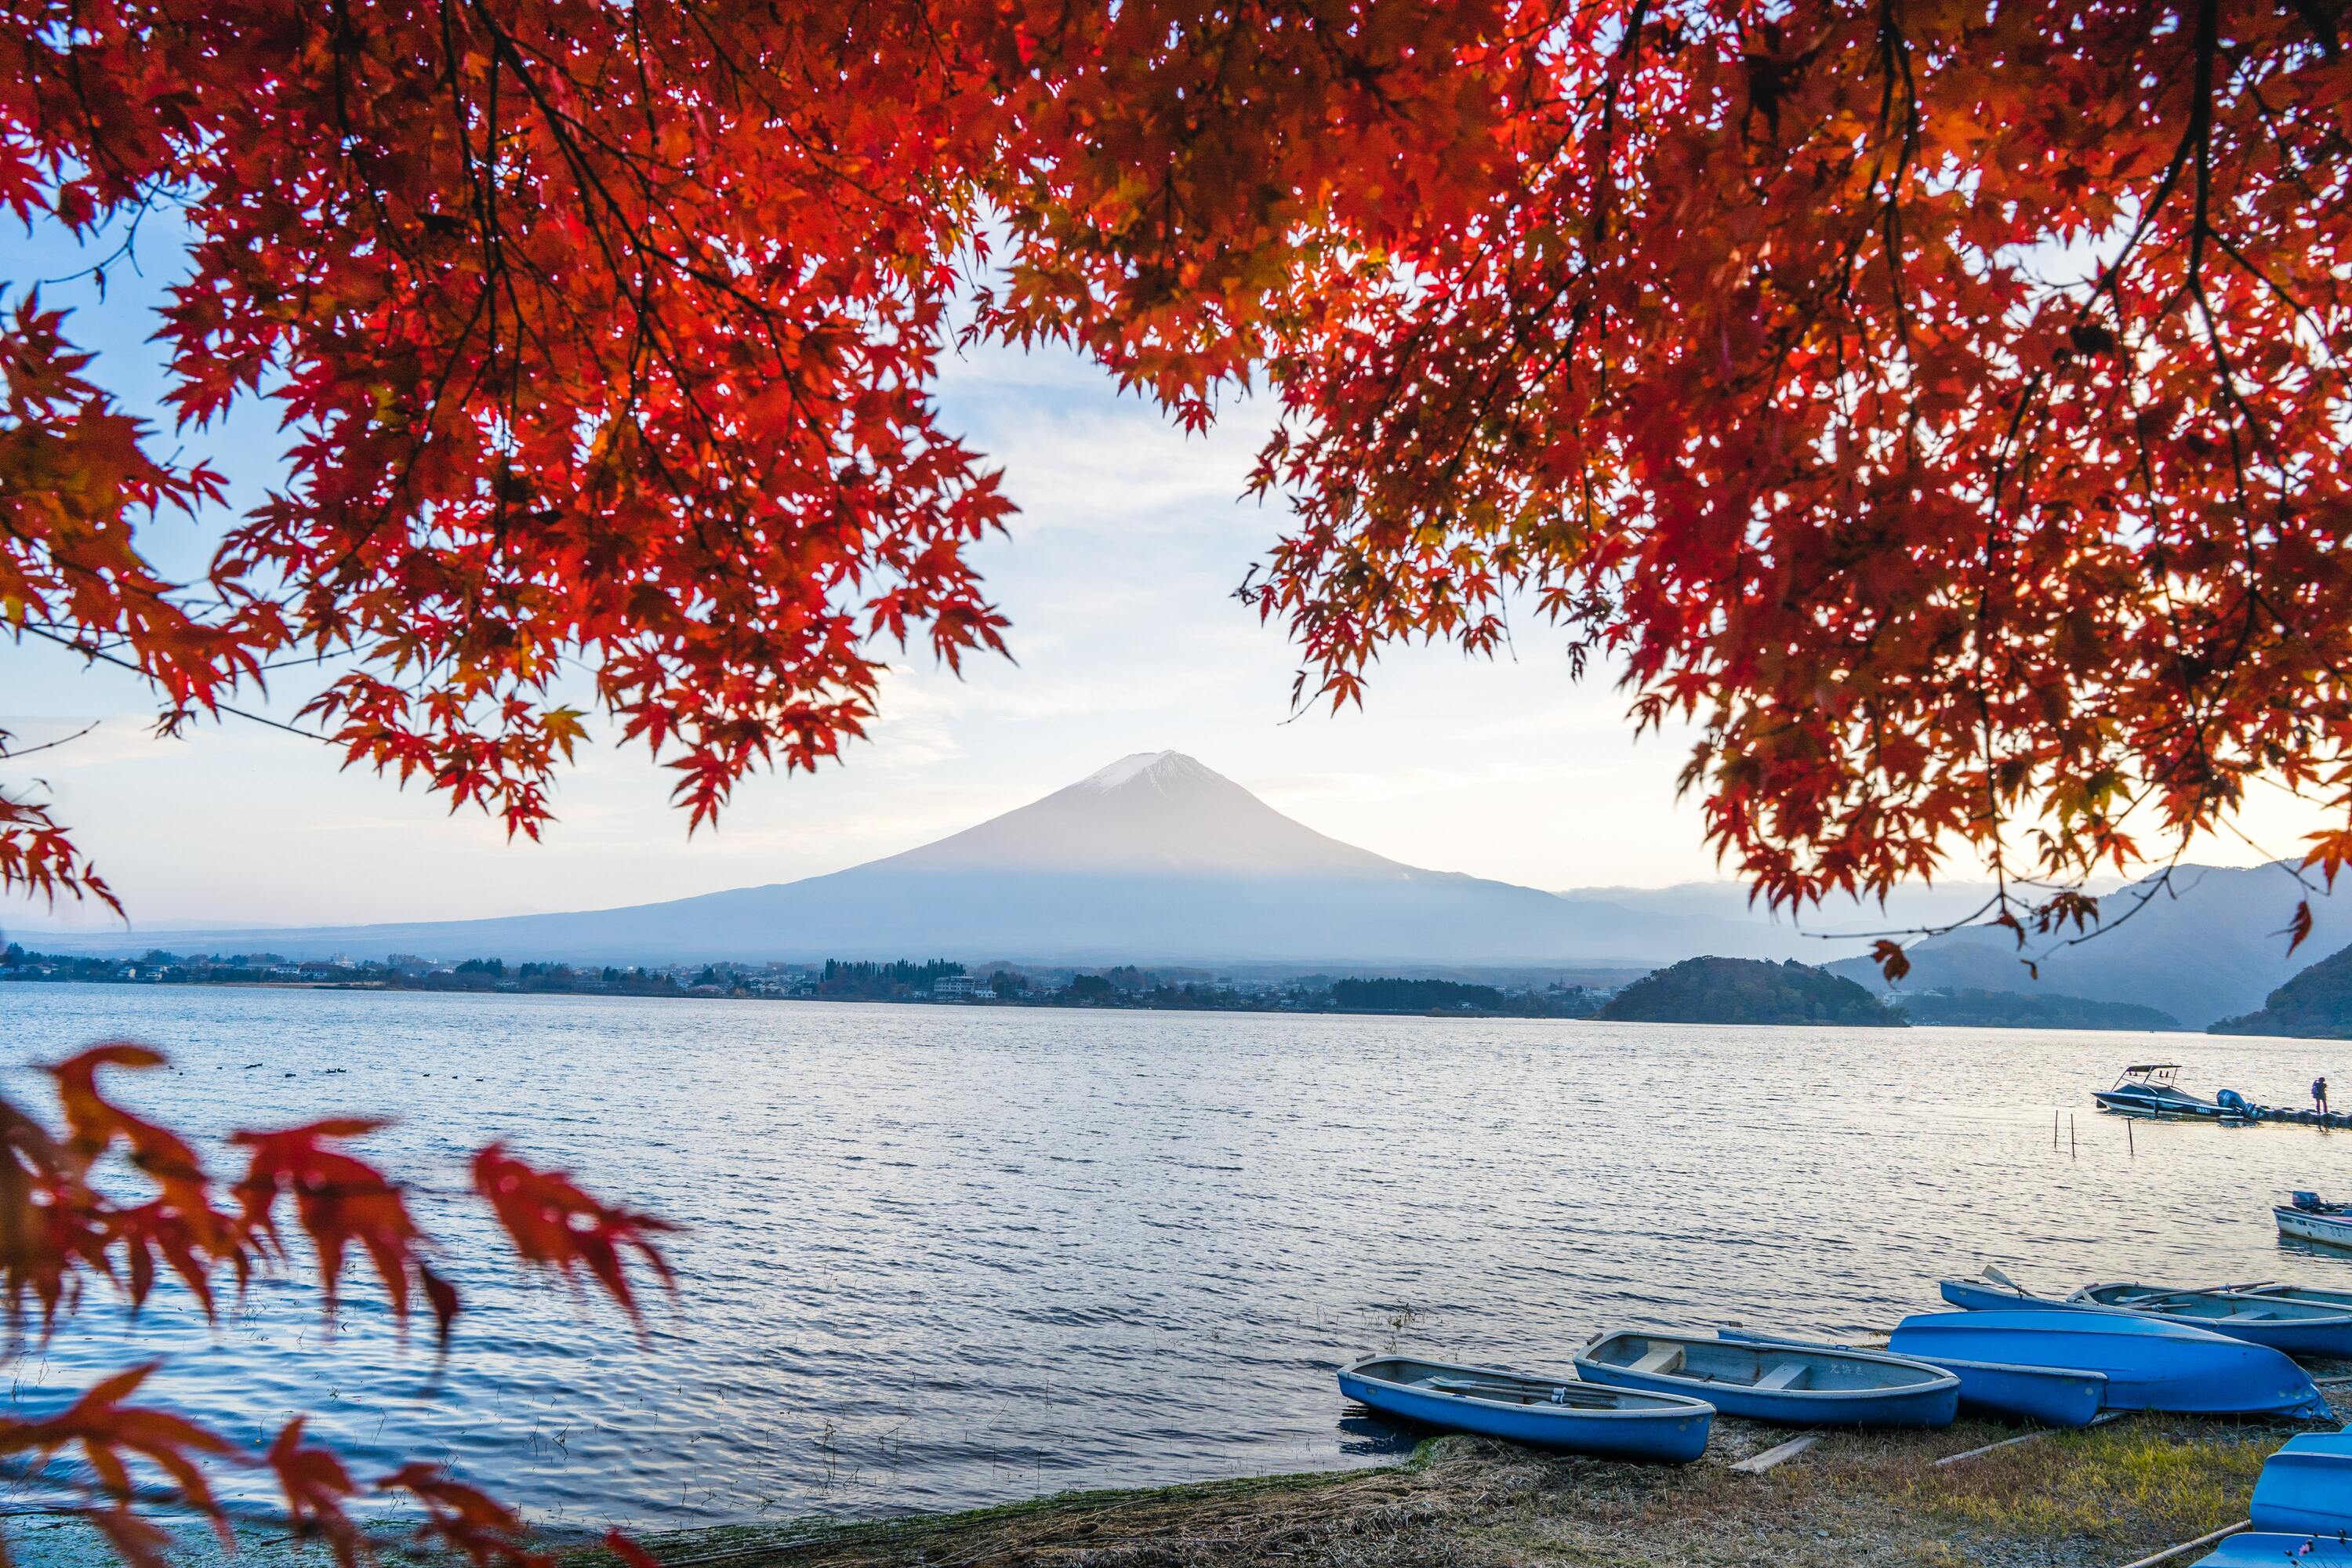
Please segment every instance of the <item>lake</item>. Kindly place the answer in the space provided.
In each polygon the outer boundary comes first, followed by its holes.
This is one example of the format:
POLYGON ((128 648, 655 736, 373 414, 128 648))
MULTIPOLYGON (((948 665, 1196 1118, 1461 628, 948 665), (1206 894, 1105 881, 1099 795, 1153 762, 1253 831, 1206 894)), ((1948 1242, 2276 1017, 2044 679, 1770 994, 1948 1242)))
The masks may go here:
POLYGON ((1345 1409, 1330 1373, 1346 1357, 1393 1346, 1458 1359, 1557 1369, 1601 1324, 1743 1321, 1819 1335, 1865 1331, 1935 1304, 1934 1279, 1997 1260, 2029 1285, 2067 1289, 2087 1278, 2298 1278, 2352 1287, 2352 1258, 2281 1248, 2267 1207, 2289 1187, 2347 1190, 2345 1135, 2292 1127, 2137 1126, 2095 1114, 2089 1096, 2129 1060, 2179 1059, 2189 1086, 2292 1104, 2317 1070, 2352 1086, 2346 1044, 2067 1032, 1728 1027, 15 984, 0 987, 11 1098, 43 1105, 29 1064, 116 1037, 167 1048, 172 1069, 114 1078, 123 1100, 201 1135, 361 1111, 400 1119, 364 1145, 403 1179, 468 1305, 445 1367, 424 1323, 404 1348, 362 1276, 331 1336, 304 1279, 264 1280, 214 1328, 168 1283, 135 1326, 105 1301, 10 1369, 18 1407, 43 1411, 132 1354, 169 1358, 151 1389, 249 1441, 297 1413, 366 1464, 438 1458, 554 1526, 645 1526, 963 1506, 1062 1490, 1378 1461, 1411 1441, 1345 1409), (516 1276, 503 1244, 463 1189, 466 1152, 491 1139, 688 1227, 669 1248, 684 1281, 675 1303, 651 1290, 643 1341, 610 1305, 516 1276))

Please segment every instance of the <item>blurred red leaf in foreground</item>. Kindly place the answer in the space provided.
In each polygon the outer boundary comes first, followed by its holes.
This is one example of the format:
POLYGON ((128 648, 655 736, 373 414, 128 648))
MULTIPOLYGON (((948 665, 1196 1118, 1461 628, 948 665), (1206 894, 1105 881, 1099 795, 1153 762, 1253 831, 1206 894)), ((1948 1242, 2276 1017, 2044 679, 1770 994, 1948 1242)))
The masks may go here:
MULTIPOLYGON (((404 1321, 412 1286, 426 1294, 446 1349, 460 1304, 457 1289, 424 1262, 425 1237, 397 1185, 374 1166, 333 1146, 382 1127, 377 1120, 339 1117, 272 1131, 233 1133, 250 1159, 233 1209, 215 1205, 215 1185, 194 1142, 122 1107, 101 1089, 101 1069, 163 1068, 162 1052, 120 1041, 93 1047, 47 1069, 58 1095, 62 1133, 0 1100, 0 1258, 13 1331, 20 1332, 26 1300, 38 1304, 45 1334, 81 1304, 89 1280, 110 1281, 135 1308, 154 1288, 160 1256, 210 1314, 216 1270, 229 1269, 242 1289, 257 1262, 282 1262, 288 1255, 278 1215, 283 1200, 316 1254, 325 1311, 334 1313, 342 1261, 353 1247, 368 1253, 397 1320, 404 1321), (128 1178, 152 1190, 127 1201, 110 1194, 128 1178)), ((54 1415, 0 1420, 0 1455, 78 1500, 66 1509, 86 1519, 132 1568, 162 1568, 173 1540, 131 1508, 160 1500, 141 1485, 140 1467, 161 1473, 164 1497, 203 1514, 227 1541, 229 1524, 205 1468, 212 1463, 266 1468, 274 1476, 296 1538, 323 1540, 341 1568, 374 1556, 377 1543, 349 1510, 359 1495, 406 1496, 423 1510, 418 1543, 460 1552, 481 1568, 535 1568, 545 1562, 520 1514, 436 1466, 412 1463, 362 1488, 331 1448, 308 1440, 304 1418, 290 1419, 259 1455, 170 1409, 131 1402, 156 1368, 151 1361, 106 1377, 54 1415), (44 1468, 68 1452, 79 1455, 88 1477, 44 1468)), ((653 1217, 597 1203, 564 1175, 539 1172, 492 1144, 476 1159, 477 1177, 529 1266, 590 1272, 635 1320, 621 1255, 632 1249, 667 1284, 675 1278, 647 1237, 672 1227, 653 1217)), ((634 1565, 639 1549, 617 1536, 612 1549, 634 1565)))
POLYGON ((676 1228, 666 1221, 603 1204, 586 1194, 565 1173, 538 1171, 509 1154, 499 1142, 478 1151, 473 1161, 474 1186, 489 1203, 527 1264, 556 1270, 572 1279, 583 1267, 626 1311, 642 1318, 624 1268, 624 1249, 634 1250, 665 1284, 675 1287, 674 1275, 649 1236, 676 1228))

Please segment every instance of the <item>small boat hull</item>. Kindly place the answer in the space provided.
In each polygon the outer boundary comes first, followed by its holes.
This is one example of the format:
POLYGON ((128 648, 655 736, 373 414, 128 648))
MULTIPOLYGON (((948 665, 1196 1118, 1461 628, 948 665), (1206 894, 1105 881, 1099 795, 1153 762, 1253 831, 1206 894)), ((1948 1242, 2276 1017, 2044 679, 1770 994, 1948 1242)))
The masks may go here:
POLYGON ((2128 1311, 2267 1346, 2294 1356, 2352 1358, 2352 1312, 2281 1297, 2255 1298, 2226 1290, 2175 1289, 2129 1283, 2087 1285, 2069 1298, 2069 1302, 2128 1311))
POLYGON ((1726 1414, 1785 1425, 1934 1428, 1949 1425, 1958 1413, 1958 1379, 1938 1368, 1896 1355, 1759 1337, 1729 1339, 1664 1331, 1606 1333, 1587 1346, 1575 1362, 1584 1381, 1701 1398, 1726 1414))
POLYGON ((2110 1113, 2147 1120, 2219 1120, 2224 1113, 2219 1106, 2154 1098, 2128 1091, 2094 1090, 2093 1099, 2100 1110, 2110 1113))
POLYGON ((2188 1120, 2221 1120, 2231 1115, 2232 1108, 2222 1104, 2220 1099, 2207 1100, 2180 1089, 2175 1081, 2179 1064, 2137 1064, 2126 1068, 2117 1082, 2106 1090, 2094 1090, 2093 1099, 2102 1110, 2138 1118, 2188 1120))
POLYGON ((2276 1300, 2327 1307, 2352 1314, 2352 1292, 2274 1283, 2263 1283, 2251 1285, 2226 1287, 2234 1295, 2252 1300, 2276 1300))
POLYGON ((2319 1417, 2328 1415, 2327 1404, 2307 1374, 2281 1352, 2193 1328, 2102 1308, 2040 1306, 2028 1310, 1983 1310, 1913 1316, 1903 1320, 1890 1341, 1890 1351, 1932 1362, 1943 1358, 2101 1373, 2106 1377, 2104 1407, 2212 1414, 2279 1414, 2319 1417))
POLYGON ((2273 1208, 2277 1228, 2282 1235, 2339 1247, 2352 1248, 2352 1215, 2327 1215, 2281 1205, 2273 1208))
POLYGON ((2211 1553, 2197 1560, 2189 1568, 2329 1568, 2348 1559, 2344 1554, 2347 1546, 2332 1533, 2323 1538, 2305 1533, 2243 1532, 2226 1538, 2211 1553))
POLYGON ((1962 1406, 1973 1407, 2062 1428, 2078 1428, 2089 1425, 2105 1405, 2107 1378, 2099 1372, 1937 1357, 1929 1362, 1953 1373, 1959 1380, 1962 1406))
POLYGON ((1697 1399, 1586 1385, 1573 1380, 1536 1380, 1504 1371, 1393 1357, 1370 1357, 1341 1369, 1337 1377, 1343 1395, 1385 1415, 1421 1424, 1604 1458, 1676 1463, 1696 1461, 1706 1447, 1715 1408, 1697 1399))
POLYGON ((2057 1307, 2063 1304, 2046 1299, 2033 1296, 2011 1288, 1972 1279, 1946 1279, 1938 1282, 1939 1294, 1946 1302, 1963 1310, 2017 1310, 2027 1308, 2057 1307))
MULTIPOLYGON (((2067 1369, 1975 1362, 1950 1358, 1915 1358, 1950 1373, 1959 1380, 1959 1405, 2063 1428, 2089 1426, 2102 1409, 2106 1378, 2102 1373, 2067 1369)), ((1717 1330, 1718 1338, 1753 1342, 1762 1338, 1737 1329, 1717 1330)), ((1812 1348, 1845 1351, 1855 1347, 1823 1344, 1812 1348)))
POLYGON ((2352 1358, 2352 1313, 2284 1297, 2259 1297, 2228 1289, 2168 1290, 2159 1287, 2119 1283, 2089 1285, 2063 1300, 2031 1296, 2006 1287, 1971 1279, 1948 1279, 1938 1282, 1944 1300, 1965 1310, 2036 1310, 2120 1312, 2199 1330, 2264 1346, 2295 1356, 2352 1358))
POLYGON ((2352 1533, 2352 1432, 2296 1435, 2267 1461, 2252 1494, 2250 1516, 2255 1531, 2311 1534, 2333 1538, 2352 1533))

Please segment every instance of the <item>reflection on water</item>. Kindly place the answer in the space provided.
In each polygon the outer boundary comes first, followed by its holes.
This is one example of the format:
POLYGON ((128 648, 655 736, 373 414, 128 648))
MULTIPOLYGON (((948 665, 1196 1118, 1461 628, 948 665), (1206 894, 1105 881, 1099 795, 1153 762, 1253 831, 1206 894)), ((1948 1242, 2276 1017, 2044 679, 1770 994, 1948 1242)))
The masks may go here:
MULTIPOLYGON (((1398 1434, 1345 1412, 1329 1373, 1346 1356, 1394 1344, 1441 1358, 1558 1369, 1599 1324, 1647 1318, 1853 1332, 1934 1304, 1934 1277, 1998 1258, 2028 1283, 2286 1277, 2352 1286, 2352 1258, 2280 1250, 2267 1208, 2287 1188, 2341 1188, 2348 1136, 2297 1128, 2122 1127, 2087 1099, 2152 1037, 2075 1033, 1785 1030, 12 984, 0 989, 11 1060, 49 1059, 97 1038, 129 1035, 169 1048, 174 1069, 127 1080, 130 1100, 204 1133, 357 1110, 405 1118, 374 1142, 388 1165, 421 1181, 417 1205, 469 1303, 448 1365, 396 1341, 371 1290, 357 1288, 331 1337, 300 1282, 265 1283, 212 1330, 168 1287, 135 1327, 105 1307, 13 1370, 19 1402, 45 1407, 127 1352, 171 1355, 158 1392, 250 1439, 297 1412, 369 1462, 437 1458, 557 1524, 651 1524, 965 1505, 1053 1490, 1372 1461, 1401 1450, 1398 1434), (614 1311, 520 1281, 461 1188, 464 1152, 493 1137, 691 1228, 672 1249, 687 1285, 675 1308, 654 1298, 644 1343, 614 1311)), ((2158 1036, 2190 1085, 2285 1102, 2347 1047, 2158 1036)))

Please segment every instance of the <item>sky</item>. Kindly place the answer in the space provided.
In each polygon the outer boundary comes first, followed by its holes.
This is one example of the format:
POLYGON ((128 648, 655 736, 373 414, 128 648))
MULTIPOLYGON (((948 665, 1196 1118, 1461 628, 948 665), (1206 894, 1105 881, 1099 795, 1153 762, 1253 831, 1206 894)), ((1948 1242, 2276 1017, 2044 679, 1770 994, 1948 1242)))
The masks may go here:
MULTIPOLYGON (((1000 465, 1021 515, 975 556, 1011 626, 1012 659, 971 659, 960 679, 920 656, 894 658, 872 736, 817 775, 755 774, 716 827, 691 835, 645 751, 599 742, 561 780, 545 840, 509 842, 495 822, 358 770, 316 742, 233 719, 166 741, 152 736, 152 700, 135 680, 39 645, 0 642, 0 722, 19 748, 91 729, 88 735, 9 766, 12 787, 33 774, 142 926, 334 923, 455 918, 615 906, 820 874, 916 846, 1045 795, 1132 752, 1187 752, 1319 831, 1411 864, 1548 888, 1667 885, 1719 879, 1695 801, 1675 794, 1690 734, 1635 735, 1608 670, 1572 681, 1559 635, 1525 621, 1508 659, 1471 659, 1446 647, 1392 650, 1378 667, 1363 710, 1292 711, 1293 649, 1232 595, 1284 525, 1283 503, 1245 498, 1245 474, 1269 419, 1263 404, 1230 399, 1215 429, 1192 437, 1073 356, 986 349, 951 362, 940 390, 946 426, 1000 465)), ((139 273, 113 264, 103 300, 89 279, 58 282, 89 259, 49 233, 0 247, 0 281, 44 283, 44 300, 74 307, 68 335, 100 353, 92 373, 136 408, 152 410, 162 376, 150 313, 175 258, 169 229, 141 235, 139 273)), ((180 439, 231 476, 236 505, 251 504, 273 480, 283 442, 264 409, 180 439)), ((162 522, 145 539, 166 571, 194 571, 228 513, 162 522)), ((2244 823, 2263 851, 2289 850, 2315 814, 2273 790, 2244 823)), ((0 904, 0 923, 18 931, 97 923, 96 911, 0 904)), ((2243 865, 2267 857, 2245 843, 2206 841, 2196 858, 2243 865)), ((294 679, 273 689, 265 710, 289 718, 309 690, 294 679)))

